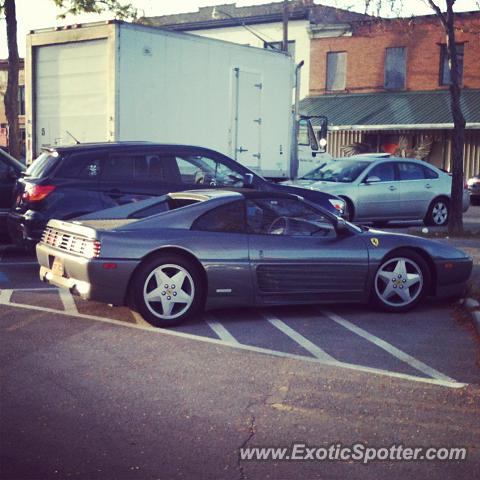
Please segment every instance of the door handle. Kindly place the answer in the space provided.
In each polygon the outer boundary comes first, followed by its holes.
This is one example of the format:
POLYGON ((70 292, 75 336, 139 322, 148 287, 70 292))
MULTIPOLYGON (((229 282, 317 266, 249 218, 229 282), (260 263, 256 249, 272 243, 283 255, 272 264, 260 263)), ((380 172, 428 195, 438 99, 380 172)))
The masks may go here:
POLYGON ((236 149, 238 150, 237 151, 240 153, 246 152, 249 150, 247 149, 242 148, 244 147, 240 147, 236 149))
POLYGON ((390 186, 389 187, 390 192, 391 191, 394 191, 398 188, 392 185, 390 186))
POLYGON ((429 189, 433 187, 429 184, 427 184, 426 183, 425 188, 429 189))

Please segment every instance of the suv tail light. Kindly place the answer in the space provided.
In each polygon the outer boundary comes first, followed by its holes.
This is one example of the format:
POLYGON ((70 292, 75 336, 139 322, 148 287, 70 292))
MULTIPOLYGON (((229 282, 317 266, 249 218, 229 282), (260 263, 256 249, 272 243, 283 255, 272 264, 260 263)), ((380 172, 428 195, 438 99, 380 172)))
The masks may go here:
POLYGON ((51 192, 55 190, 56 187, 51 185, 30 185, 26 187, 22 197, 23 200, 29 202, 35 202, 40 201, 46 198, 51 192))

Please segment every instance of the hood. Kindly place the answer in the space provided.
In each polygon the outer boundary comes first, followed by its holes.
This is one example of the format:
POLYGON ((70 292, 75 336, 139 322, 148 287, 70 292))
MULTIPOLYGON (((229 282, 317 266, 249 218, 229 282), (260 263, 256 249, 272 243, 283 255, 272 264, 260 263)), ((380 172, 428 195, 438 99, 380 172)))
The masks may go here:
POLYGON ((400 246, 398 240, 404 239, 408 238, 408 246, 421 248, 427 252, 434 259, 458 259, 469 258, 468 254, 457 248, 446 243, 434 239, 426 238, 408 234, 372 229, 369 228, 363 235, 369 244, 371 239, 375 238, 381 241, 379 243, 385 242, 397 248, 400 246))

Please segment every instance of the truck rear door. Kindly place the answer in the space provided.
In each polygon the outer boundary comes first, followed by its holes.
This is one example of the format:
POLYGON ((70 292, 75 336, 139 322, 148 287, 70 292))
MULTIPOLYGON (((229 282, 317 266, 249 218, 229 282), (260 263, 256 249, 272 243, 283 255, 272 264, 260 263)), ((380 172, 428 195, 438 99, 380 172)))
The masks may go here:
POLYGON ((34 64, 35 105, 34 115, 35 135, 34 157, 39 154, 42 147, 74 143, 68 131, 81 142, 108 141, 108 123, 107 104, 109 96, 108 74, 107 39, 80 42, 66 43, 37 47, 35 51, 34 64))
POLYGON ((233 123, 233 155, 234 159, 243 165, 256 171, 261 170, 261 129, 262 125, 261 108, 262 82, 261 75, 257 73, 240 70, 240 68, 234 68, 233 123))

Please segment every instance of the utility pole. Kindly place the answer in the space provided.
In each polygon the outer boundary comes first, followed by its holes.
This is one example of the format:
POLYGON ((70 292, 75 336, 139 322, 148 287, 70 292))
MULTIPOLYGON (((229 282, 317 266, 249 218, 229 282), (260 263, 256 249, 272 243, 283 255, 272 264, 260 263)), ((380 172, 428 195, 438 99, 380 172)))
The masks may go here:
POLYGON ((282 49, 284 52, 288 52, 288 21, 289 17, 288 6, 288 0, 283 0, 283 38, 282 49))

